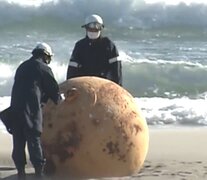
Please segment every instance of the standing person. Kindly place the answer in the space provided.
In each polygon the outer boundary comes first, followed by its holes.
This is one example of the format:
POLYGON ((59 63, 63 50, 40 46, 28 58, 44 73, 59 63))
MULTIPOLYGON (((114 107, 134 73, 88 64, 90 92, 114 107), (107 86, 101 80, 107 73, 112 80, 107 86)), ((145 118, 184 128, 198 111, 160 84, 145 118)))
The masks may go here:
POLYGON ((25 146, 27 142, 30 159, 34 167, 36 177, 41 178, 43 175, 43 169, 45 162, 43 155, 40 139, 42 128, 43 119, 42 114, 42 103, 46 101, 50 98, 56 105, 60 99, 59 91, 59 87, 54 77, 50 67, 48 65, 50 62, 53 54, 51 48, 47 43, 41 43, 36 46, 32 52, 32 57, 28 60, 24 62, 17 68, 15 76, 14 84, 12 89, 11 102, 11 108, 14 115, 12 131, 13 139, 13 148, 12 157, 18 172, 18 179, 25 179, 25 167, 26 163, 25 146))
POLYGON ((118 55, 119 57, 118 51, 114 43, 107 37, 102 37, 102 31, 104 27, 102 18, 99 15, 93 14, 86 18, 85 23, 82 27, 86 29, 86 37, 80 40, 76 43, 71 56, 67 72, 67 79, 80 76, 96 76, 108 79, 113 81, 122 86, 122 72, 121 61, 118 60, 118 55))

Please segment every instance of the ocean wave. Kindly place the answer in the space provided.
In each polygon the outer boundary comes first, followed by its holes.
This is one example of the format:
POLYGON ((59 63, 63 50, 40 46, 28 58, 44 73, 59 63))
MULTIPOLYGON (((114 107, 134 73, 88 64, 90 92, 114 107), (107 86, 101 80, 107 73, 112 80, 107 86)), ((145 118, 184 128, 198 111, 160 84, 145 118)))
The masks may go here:
POLYGON ((134 94, 138 96, 146 96, 151 97, 155 96, 162 97, 177 97, 188 96, 192 98, 196 98, 199 94, 204 92, 207 90, 207 86, 205 82, 207 78, 207 66, 199 64, 190 62, 175 62, 161 61, 161 63, 156 61, 151 61, 147 60, 141 62, 137 61, 137 63, 133 63, 127 66, 126 63, 124 70, 126 87, 134 94))
MULTIPOLYGON (((207 65, 203 65, 198 63, 177 61, 166 61, 162 60, 154 61, 140 59, 133 60, 133 58, 125 54, 121 53, 123 58, 127 56, 128 60, 123 62, 123 81, 124 87, 136 97, 158 97, 173 98, 187 96, 191 98, 200 98, 200 95, 207 91, 207 86, 206 82, 207 76, 207 65)), ((0 83, 1 87, 0 91, 0 95, 10 95, 15 69, 17 66, 16 64, 0 63, 0 71, 6 73, 0 74, 0 83)), ((66 77, 68 62, 64 63, 56 59, 56 61, 53 61, 50 65, 58 82, 60 83, 64 81, 66 77)))
POLYGON ((145 29, 146 28, 183 28, 188 31, 190 27, 207 27, 207 18, 203 18, 207 16, 207 6, 203 4, 193 4, 187 5, 183 3, 175 5, 171 5, 160 3, 148 4, 143 0, 136 1, 134 0, 119 0, 115 1, 107 0, 103 0, 95 1, 91 0, 87 1, 77 0, 60 0, 58 1, 51 1, 44 3, 37 7, 31 6, 25 6, 18 4, 5 1, 0 1, 0 27, 6 27, 17 26, 21 24, 24 24, 28 26, 34 27, 34 24, 45 26, 57 26, 57 24, 64 26, 70 26, 75 24, 79 24, 79 26, 84 23, 85 16, 86 16, 92 13, 99 13, 104 19, 106 27, 125 27, 130 29, 137 28, 145 29))

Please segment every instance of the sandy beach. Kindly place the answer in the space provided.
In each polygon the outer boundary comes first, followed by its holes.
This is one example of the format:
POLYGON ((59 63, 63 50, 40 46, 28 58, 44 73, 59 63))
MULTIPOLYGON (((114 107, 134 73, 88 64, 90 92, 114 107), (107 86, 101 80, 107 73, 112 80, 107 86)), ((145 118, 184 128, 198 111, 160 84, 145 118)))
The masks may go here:
MULTIPOLYGON (((184 129, 150 129, 150 144, 148 154, 145 162, 141 171, 129 177, 115 178, 99 178, 102 179, 111 179, 115 180, 120 179, 128 179, 151 180, 166 180, 170 179, 179 180, 202 180, 207 179, 207 128, 186 128, 184 129)), ((5 180, 12 180, 16 179, 16 171, 13 162, 11 158, 12 140, 10 134, 0 133, 0 140, 1 144, 0 151, 0 179, 5 180)), ((26 170, 28 174, 29 179, 33 179, 33 169, 31 168, 31 164, 28 164, 26 170)))

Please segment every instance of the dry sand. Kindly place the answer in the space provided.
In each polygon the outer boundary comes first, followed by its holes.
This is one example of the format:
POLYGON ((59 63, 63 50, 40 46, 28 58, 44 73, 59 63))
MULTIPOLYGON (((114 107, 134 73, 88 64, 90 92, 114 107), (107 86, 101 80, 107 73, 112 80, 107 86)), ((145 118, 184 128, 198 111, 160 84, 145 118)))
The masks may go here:
MULTIPOLYGON (((166 180, 170 179, 177 180, 203 180, 207 179, 207 128, 175 129, 154 129, 150 128, 150 144, 148 154, 146 160, 142 169, 140 172, 129 177, 117 178, 101 178, 99 179, 121 180, 125 179, 152 180, 166 180)), ((16 171, 13 162, 11 158, 12 140, 10 135, 6 134, 0 133, 0 179, 5 180, 12 180, 16 179, 16 171)), ((31 168, 31 164, 28 164, 26 171, 27 171, 29 179, 33 179, 33 168, 31 168)))

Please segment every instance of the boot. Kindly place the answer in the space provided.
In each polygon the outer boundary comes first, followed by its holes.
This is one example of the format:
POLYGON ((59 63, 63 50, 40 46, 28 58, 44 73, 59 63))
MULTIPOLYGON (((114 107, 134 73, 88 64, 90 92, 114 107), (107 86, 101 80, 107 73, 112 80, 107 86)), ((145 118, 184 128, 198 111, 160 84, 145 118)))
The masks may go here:
POLYGON ((44 166, 42 165, 38 165, 40 166, 36 166, 35 169, 35 174, 36 178, 41 179, 43 179, 44 175, 43 170, 44 170, 44 166))
POLYGON ((17 168, 17 172, 18 180, 25 180, 26 178, 25 168, 23 167, 19 168, 17 168))

